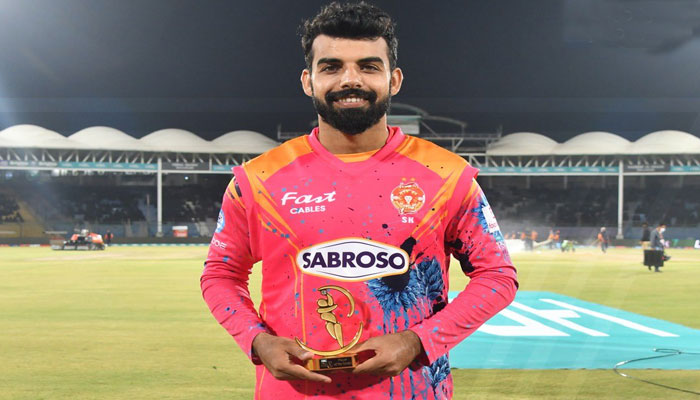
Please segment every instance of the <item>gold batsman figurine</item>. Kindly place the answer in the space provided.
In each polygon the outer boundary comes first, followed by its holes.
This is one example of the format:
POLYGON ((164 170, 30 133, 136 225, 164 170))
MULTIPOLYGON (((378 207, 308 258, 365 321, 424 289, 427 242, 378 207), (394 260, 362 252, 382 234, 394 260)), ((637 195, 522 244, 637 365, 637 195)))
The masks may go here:
POLYGON ((359 341, 363 327, 361 321, 358 331, 350 342, 346 345, 344 345, 342 326, 334 312, 338 306, 331 295, 330 290, 335 290, 343 294, 347 299, 350 305, 350 308, 346 317, 351 317, 354 312, 354 299, 350 293, 344 288, 333 285, 319 287, 319 292, 325 297, 317 300, 318 307, 317 310, 320 318, 325 321, 325 327, 331 337, 337 341, 339 348, 334 350, 317 350, 311 348, 297 338, 295 338, 296 342, 304 349, 313 353, 321 357, 315 357, 307 361, 306 366, 307 369, 317 371, 347 369, 353 369, 357 364, 357 358, 355 354, 345 353, 359 341))

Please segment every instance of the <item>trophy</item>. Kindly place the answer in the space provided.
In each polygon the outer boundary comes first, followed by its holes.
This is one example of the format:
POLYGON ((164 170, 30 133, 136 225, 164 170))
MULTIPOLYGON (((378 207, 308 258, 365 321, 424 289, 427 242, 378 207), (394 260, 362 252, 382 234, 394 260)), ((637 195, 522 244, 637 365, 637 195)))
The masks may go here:
POLYGON ((332 350, 318 350, 310 347, 297 338, 295 338, 297 344, 304 349, 315 354, 314 357, 306 362, 305 367, 310 370, 315 371, 346 370, 354 368, 357 364, 357 355, 352 353, 345 353, 350 349, 359 341, 363 327, 360 321, 359 330, 348 344, 344 344, 342 326, 333 312, 338 306, 331 294, 331 290, 339 292, 348 300, 350 307, 346 317, 351 317, 355 309, 354 299, 350 293, 344 288, 333 285, 327 285, 319 288, 320 293, 323 297, 317 300, 318 310, 319 317, 325 322, 325 327, 328 333, 337 343, 339 348, 332 350))

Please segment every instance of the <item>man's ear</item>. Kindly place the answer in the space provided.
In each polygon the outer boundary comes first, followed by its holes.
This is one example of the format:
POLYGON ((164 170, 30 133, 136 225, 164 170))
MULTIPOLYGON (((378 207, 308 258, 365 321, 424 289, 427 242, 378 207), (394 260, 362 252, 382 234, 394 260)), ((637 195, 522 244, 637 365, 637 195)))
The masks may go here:
POLYGON ((307 68, 303 69, 301 74, 300 79, 304 93, 308 96, 311 97, 313 94, 311 79, 311 72, 307 68))
POLYGON ((403 74, 401 69, 399 68, 393 68, 395 69, 391 71, 390 82, 391 80, 391 90, 390 94, 393 96, 397 94, 400 91, 403 80, 403 74))

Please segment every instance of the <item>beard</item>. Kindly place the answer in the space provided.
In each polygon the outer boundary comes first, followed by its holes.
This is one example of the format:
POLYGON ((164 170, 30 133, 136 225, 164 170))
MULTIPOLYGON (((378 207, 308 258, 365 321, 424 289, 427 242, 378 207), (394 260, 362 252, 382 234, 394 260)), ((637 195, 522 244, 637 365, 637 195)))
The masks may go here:
POLYGON ((379 100, 376 93, 372 91, 366 91, 358 89, 347 89, 334 92, 328 92, 322 101, 314 95, 312 97, 314 107, 322 120, 341 132, 350 135, 356 135, 365 131, 379 122, 384 115, 386 115, 390 107, 391 97, 388 93, 385 98, 379 100), (337 108, 332 105, 338 99, 353 96, 367 100, 369 104, 367 108, 337 108))

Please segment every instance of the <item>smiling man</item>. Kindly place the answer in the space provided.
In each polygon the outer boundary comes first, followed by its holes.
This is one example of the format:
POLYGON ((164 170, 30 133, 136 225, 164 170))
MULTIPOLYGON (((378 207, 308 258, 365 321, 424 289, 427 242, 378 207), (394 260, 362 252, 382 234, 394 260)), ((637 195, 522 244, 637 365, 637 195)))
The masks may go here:
POLYGON ((235 175, 225 193, 217 227, 201 279, 203 295, 217 321, 230 333, 256 366, 256 398, 385 399, 448 399, 453 396, 448 351, 513 300, 517 287, 516 274, 495 218, 475 178, 477 171, 462 158, 424 140, 404 135, 399 128, 386 126, 391 97, 399 92, 404 77, 397 65, 397 42, 391 17, 367 3, 331 4, 302 26, 302 41, 307 67, 301 74, 302 89, 312 99, 320 124, 310 134, 289 141, 233 170, 235 175), (471 278, 469 284, 448 304, 448 274, 451 254, 458 260, 462 271, 471 278), (262 302, 257 310, 249 297, 248 277, 255 262, 262 261, 262 302))

